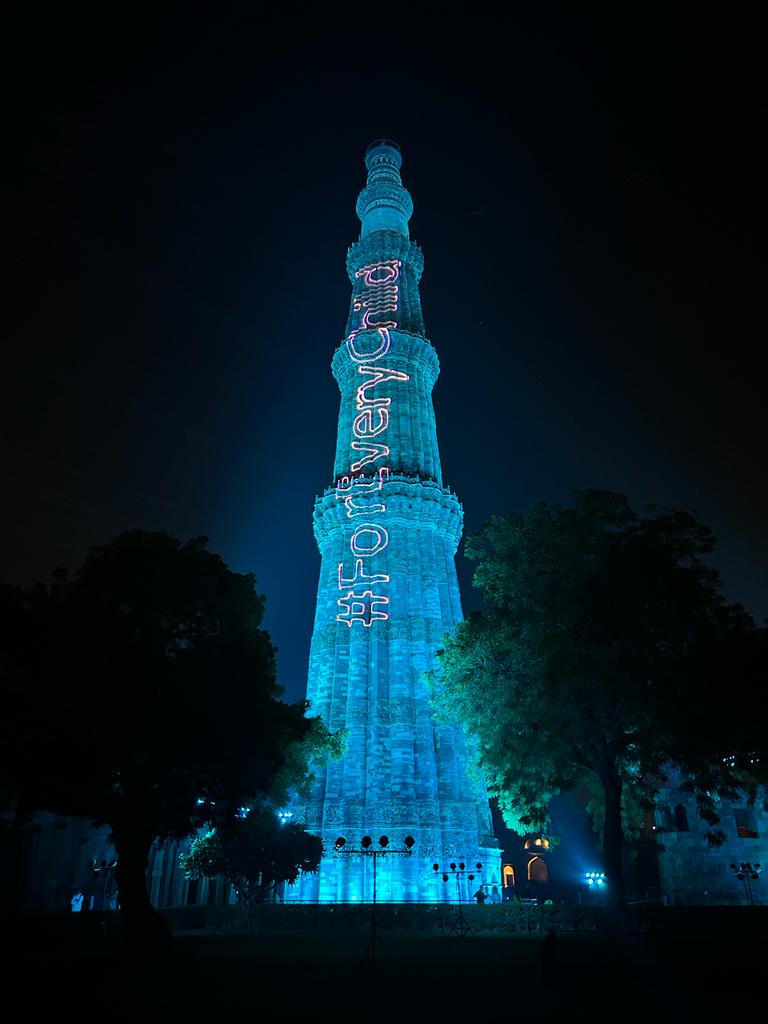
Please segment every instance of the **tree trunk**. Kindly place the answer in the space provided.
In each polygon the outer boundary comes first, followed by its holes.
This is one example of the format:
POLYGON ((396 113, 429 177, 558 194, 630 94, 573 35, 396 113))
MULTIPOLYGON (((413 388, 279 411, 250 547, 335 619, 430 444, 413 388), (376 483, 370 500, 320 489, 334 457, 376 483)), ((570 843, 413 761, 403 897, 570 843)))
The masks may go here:
POLYGON ((171 934, 169 925, 154 909, 149 899, 146 880, 146 873, 149 851, 154 838, 122 823, 112 827, 112 838, 117 854, 117 866, 115 874, 119 895, 121 913, 127 942, 133 950, 149 950, 170 945, 171 934))
POLYGON ((623 864, 623 832, 621 804, 622 800, 622 781, 614 759, 610 756, 604 737, 596 736, 594 743, 597 773, 603 788, 604 796, 603 851, 607 890, 606 897, 612 911, 613 925, 622 932, 632 931, 633 921, 628 909, 626 885, 623 864))
POLYGON ((623 835, 621 809, 622 786, 617 772, 612 768, 602 780, 605 803, 605 812, 603 830, 603 846, 605 870, 608 888, 607 895, 612 906, 626 910, 627 904, 627 897, 623 866, 623 835))

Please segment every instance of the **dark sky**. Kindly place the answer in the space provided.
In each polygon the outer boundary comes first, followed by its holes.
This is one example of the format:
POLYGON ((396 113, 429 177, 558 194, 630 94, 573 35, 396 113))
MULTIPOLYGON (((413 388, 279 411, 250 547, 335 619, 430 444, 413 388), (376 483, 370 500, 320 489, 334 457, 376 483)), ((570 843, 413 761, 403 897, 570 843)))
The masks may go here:
MULTIPOLYGON (((462 25, 415 19, 401 32, 381 32, 384 16, 342 34, 304 22, 297 7, 284 19, 250 13, 257 5, 187 5, 59 16, 15 14, 6 20, 3 210, 6 226, 2 438, 2 573, 27 585, 130 528, 165 529, 184 539, 203 534, 236 570, 256 573, 288 697, 303 697, 319 562, 310 524, 314 496, 330 484, 339 394, 329 364, 344 330, 349 298, 344 255, 360 230, 353 206, 365 179, 363 150, 375 137, 393 137, 404 152, 403 178, 416 204, 410 232, 426 253, 422 297, 427 331, 443 365, 434 396, 445 479, 462 499, 469 532, 495 514, 527 509, 536 500, 567 502, 574 487, 622 490, 637 506, 652 503, 696 509, 720 539, 716 554, 728 599, 742 601, 759 621, 768 616, 765 466, 765 373, 762 363, 764 260, 762 63, 758 26, 725 13, 708 23, 697 8, 607 17, 517 16, 462 25)), ((478 606, 468 561, 458 558, 465 610, 478 606)))

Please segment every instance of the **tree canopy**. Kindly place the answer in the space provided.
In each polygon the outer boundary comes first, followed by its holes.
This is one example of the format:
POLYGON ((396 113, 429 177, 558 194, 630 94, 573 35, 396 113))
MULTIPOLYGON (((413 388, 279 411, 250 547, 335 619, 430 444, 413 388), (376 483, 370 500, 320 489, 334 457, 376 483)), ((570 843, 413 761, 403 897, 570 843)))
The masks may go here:
POLYGON ((740 701, 728 700, 727 691, 740 687, 745 704, 758 700, 766 665, 766 636, 739 605, 728 605, 722 597, 718 572, 705 560, 715 544, 710 530, 686 511, 651 509, 637 515, 622 494, 581 490, 570 507, 540 503, 526 513, 495 517, 466 542, 466 555, 477 562, 473 583, 481 590, 486 610, 469 616, 444 643, 430 681, 439 715, 460 722, 475 737, 477 755, 509 826, 522 834, 547 826, 547 805, 554 795, 586 782, 600 798, 605 866, 617 906, 626 902, 622 862, 622 811, 631 801, 648 807, 672 763, 684 768, 711 822, 716 819, 711 801, 712 792, 732 793, 739 786, 755 791, 766 761, 758 756, 765 737, 740 701))
POLYGON ((322 838, 306 831, 302 825, 290 821, 280 822, 271 807, 260 806, 243 810, 241 814, 195 838, 187 852, 180 857, 180 865, 189 878, 223 877, 233 885, 247 926, 251 928, 251 913, 254 905, 274 896, 280 883, 294 883, 301 873, 314 873, 318 868, 323 850, 322 838))
POLYGON ((0 775, 22 814, 40 808, 66 815, 85 816, 110 826, 118 855, 117 877, 126 924, 146 925, 151 916, 144 876, 149 847, 154 840, 189 835, 210 821, 225 821, 251 801, 279 806, 288 800, 292 788, 307 784, 311 759, 328 755, 335 742, 318 718, 307 717, 307 702, 284 704, 276 677, 275 651, 268 634, 261 628, 265 599, 256 592, 254 575, 236 573, 199 538, 184 543, 166 533, 131 531, 91 551, 73 578, 59 571, 51 584, 23 592, 5 586, 1 595, 5 612, 0 657, 7 720, 0 741, 0 775))

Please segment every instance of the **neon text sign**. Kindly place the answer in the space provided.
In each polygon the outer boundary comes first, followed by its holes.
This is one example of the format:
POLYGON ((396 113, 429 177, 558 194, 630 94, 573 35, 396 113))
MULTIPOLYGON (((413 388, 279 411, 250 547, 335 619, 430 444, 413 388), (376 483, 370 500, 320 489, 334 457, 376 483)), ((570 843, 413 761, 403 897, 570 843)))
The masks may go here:
POLYGON ((349 540, 350 566, 338 565, 339 611, 336 618, 350 627, 357 622, 368 628, 376 621, 387 619, 390 600, 380 589, 392 580, 388 573, 371 571, 371 560, 388 546, 389 534, 385 526, 371 518, 386 513, 384 501, 371 501, 370 496, 382 490, 389 473, 387 465, 375 466, 390 455, 390 447, 383 441, 390 422, 391 397, 378 390, 384 384, 409 381, 409 374, 384 366, 374 365, 387 354, 391 346, 390 329, 396 328, 398 322, 390 316, 398 311, 401 260, 389 260, 359 268, 355 277, 362 280, 362 290, 353 300, 353 310, 362 314, 356 328, 351 331, 346 340, 347 353, 363 379, 355 391, 355 415, 352 426, 350 473, 337 480, 336 497, 344 502, 347 517, 353 520, 353 527, 349 540), (363 471, 369 466, 373 474, 367 477, 363 471), (366 522, 354 522, 364 515, 366 522))

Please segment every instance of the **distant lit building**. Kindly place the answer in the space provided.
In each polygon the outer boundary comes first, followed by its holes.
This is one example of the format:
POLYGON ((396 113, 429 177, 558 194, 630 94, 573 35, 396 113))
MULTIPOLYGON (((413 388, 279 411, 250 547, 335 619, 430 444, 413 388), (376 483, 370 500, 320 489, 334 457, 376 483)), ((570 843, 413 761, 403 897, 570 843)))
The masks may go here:
POLYGON ((746 797, 732 801, 720 800, 715 809, 721 821, 711 828, 699 815, 694 795, 681 787, 678 775, 672 779, 674 784, 660 791, 656 807, 654 831, 662 849, 658 854, 659 883, 662 894, 668 903, 685 905, 768 903, 767 880, 755 882, 748 888, 731 869, 729 865, 745 863, 768 865, 768 811, 766 807, 766 791, 762 791, 752 807, 747 803, 746 797), (712 828, 724 834, 724 843, 719 846, 711 845, 706 836, 712 828))

